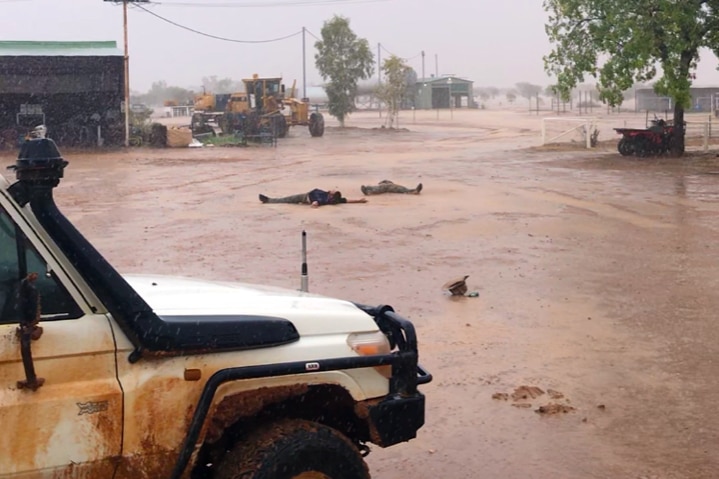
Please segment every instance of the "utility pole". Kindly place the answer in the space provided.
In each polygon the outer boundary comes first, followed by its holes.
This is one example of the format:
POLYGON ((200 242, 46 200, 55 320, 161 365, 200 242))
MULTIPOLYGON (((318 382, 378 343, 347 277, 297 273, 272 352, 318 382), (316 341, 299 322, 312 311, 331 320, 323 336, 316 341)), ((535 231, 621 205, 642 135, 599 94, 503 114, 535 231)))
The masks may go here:
POLYGON ((424 49, 422 52, 421 50, 422 64, 422 78, 424 81, 425 75, 425 54, 424 49))
POLYGON ((438 69, 438 56, 439 55, 435 54, 435 77, 438 78, 439 78, 438 69))
POLYGON ((125 115, 125 139, 124 146, 129 148, 129 139, 130 135, 129 126, 130 102, 129 73, 129 58, 128 41, 127 8, 128 0, 123 0, 123 20, 124 42, 124 93, 125 115))
POLYGON ((377 69, 378 75, 378 85, 381 85, 381 50, 380 52, 381 47, 381 43, 378 42, 377 53, 377 65, 378 71, 377 69))
POLYGON ((123 27, 124 49, 124 89, 125 121, 125 147, 129 146, 130 131, 129 126, 130 104, 129 70, 129 58, 128 35, 128 16, 127 11, 128 7, 128 3, 149 3, 149 0, 103 0, 107 2, 109 1, 115 3, 122 1, 123 7, 123 27))
POLYGON ((307 98, 306 87, 306 58, 305 37, 306 29, 303 25, 302 32, 302 58, 303 80, 303 98, 307 98))
MULTIPOLYGON (((378 82, 378 92, 379 94, 379 89, 381 86, 381 54, 380 50, 381 48, 381 43, 378 42, 377 52, 378 82)), ((380 98, 378 96, 378 105, 379 115, 380 119, 382 117, 382 113, 381 102, 380 98)))

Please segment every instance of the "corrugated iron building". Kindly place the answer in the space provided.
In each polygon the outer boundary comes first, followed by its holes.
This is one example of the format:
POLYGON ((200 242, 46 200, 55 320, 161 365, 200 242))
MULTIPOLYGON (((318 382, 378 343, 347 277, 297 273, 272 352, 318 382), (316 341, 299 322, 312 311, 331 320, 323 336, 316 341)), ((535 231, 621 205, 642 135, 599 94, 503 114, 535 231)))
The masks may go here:
POLYGON ((14 143, 13 138, 22 138, 28 130, 42 123, 47 127, 47 135, 55 140, 59 145, 72 146, 121 145, 124 141, 124 61, 123 54, 114 41, 94 42, 62 42, 0 41, 0 136, 6 145, 14 143))
POLYGON ((468 80, 453 76, 436 77, 422 78, 418 79, 415 85, 415 108, 422 109, 449 108, 451 99, 453 108, 475 108, 473 97, 473 82, 468 80))
MULTIPOLYGON (((640 87, 635 89, 635 107, 637 111, 664 112, 672 113, 674 105, 672 98, 657 95, 653 88, 649 87, 640 87)), ((686 111, 703 112, 711 112, 716 110, 719 105, 719 87, 691 87, 690 92, 692 98, 690 107, 686 111)))

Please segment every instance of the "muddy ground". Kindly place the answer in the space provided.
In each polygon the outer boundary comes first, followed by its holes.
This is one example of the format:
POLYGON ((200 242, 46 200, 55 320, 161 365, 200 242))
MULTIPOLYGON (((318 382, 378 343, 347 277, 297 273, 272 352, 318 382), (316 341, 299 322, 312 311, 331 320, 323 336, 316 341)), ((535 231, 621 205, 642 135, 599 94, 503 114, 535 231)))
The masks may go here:
MULTIPOLYGON (((719 471, 719 417, 716 412, 719 351, 719 247, 719 159, 712 153, 693 153, 683 160, 621 158, 610 146, 588 151, 575 147, 539 147, 539 120, 522 113, 465 112, 404 118, 408 131, 382 131, 377 112, 353 115, 344 131, 330 126, 324 138, 313 139, 303 130, 295 130, 276 147, 64 152, 70 164, 56 198, 64 211, 121 272, 154 272, 299 288, 301 230, 307 231, 311 291, 370 304, 388 303, 415 322, 420 340, 421 363, 434 374, 434 382, 422 388, 428 397, 426 424, 415 441, 385 450, 374 448, 368 459, 374 478, 711 478, 719 471), (361 198, 360 186, 386 179, 424 188, 420 195, 369 196, 369 203, 322 207, 260 204, 258 193, 277 196, 321 188, 339 188, 348 198, 361 198), (446 280, 468 274, 468 287, 480 297, 449 297, 440 288, 446 280)), ((6 153, 2 164, 12 163, 12 154, 6 153)))

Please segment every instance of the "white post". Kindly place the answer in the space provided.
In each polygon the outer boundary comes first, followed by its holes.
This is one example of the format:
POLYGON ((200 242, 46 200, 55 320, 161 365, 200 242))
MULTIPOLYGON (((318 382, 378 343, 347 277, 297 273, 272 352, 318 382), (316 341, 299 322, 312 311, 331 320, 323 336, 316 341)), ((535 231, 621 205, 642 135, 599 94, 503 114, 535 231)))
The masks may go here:
POLYGON ((707 122, 708 123, 704 123, 704 128, 703 147, 704 151, 707 152, 709 147, 709 123, 707 122))
POLYGON ((589 149, 591 148, 591 128, 590 130, 591 125, 591 121, 587 120, 585 125, 586 135, 586 148, 589 149))

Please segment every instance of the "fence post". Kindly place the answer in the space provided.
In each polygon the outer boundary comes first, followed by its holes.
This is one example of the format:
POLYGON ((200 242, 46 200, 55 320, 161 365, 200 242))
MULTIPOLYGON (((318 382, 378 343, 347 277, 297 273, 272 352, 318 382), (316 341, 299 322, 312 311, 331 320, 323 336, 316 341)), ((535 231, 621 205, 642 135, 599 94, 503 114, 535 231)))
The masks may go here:
POLYGON ((546 123, 545 119, 542 119, 541 133, 542 141, 542 142, 543 147, 546 143, 546 123))

